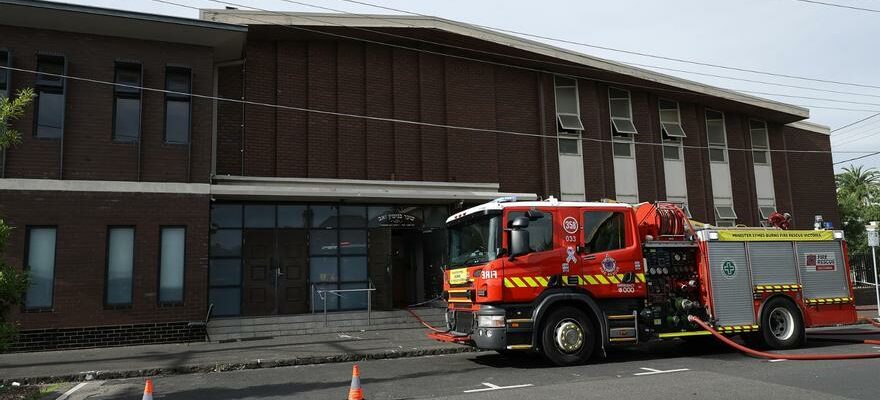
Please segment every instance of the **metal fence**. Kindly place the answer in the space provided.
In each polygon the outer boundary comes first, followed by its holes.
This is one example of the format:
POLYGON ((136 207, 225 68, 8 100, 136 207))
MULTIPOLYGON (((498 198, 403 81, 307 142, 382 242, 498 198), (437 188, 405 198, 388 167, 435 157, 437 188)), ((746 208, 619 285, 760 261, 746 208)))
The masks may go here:
MULTIPOLYGON (((850 256, 851 276, 854 288, 871 288, 876 284, 877 280, 873 270, 873 265, 870 254, 858 254, 850 256)), ((878 257, 878 262, 880 262, 880 257, 878 257)))

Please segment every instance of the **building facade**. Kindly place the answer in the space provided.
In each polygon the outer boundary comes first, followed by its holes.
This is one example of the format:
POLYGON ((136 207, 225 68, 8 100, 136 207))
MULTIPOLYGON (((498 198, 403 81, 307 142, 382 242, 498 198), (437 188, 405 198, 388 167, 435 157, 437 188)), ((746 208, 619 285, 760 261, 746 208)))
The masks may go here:
MULTIPOLYGON (((186 323, 204 319, 209 307, 215 318, 304 313, 323 306, 317 291, 375 288, 372 306, 389 310, 438 296, 446 250, 445 220, 450 212, 507 194, 532 199, 554 196, 565 200, 672 201, 685 205, 694 219, 717 225, 759 225, 772 211, 790 212, 797 228, 811 228, 815 214, 838 223, 831 154, 830 143, 828 128, 804 122, 806 109, 712 87, 437 18, 270 13, 206 9, 196 21, 42 2, 1 0, 0 61, 10 68, 0 81, 0 96, 30 86, 40 93, 37 102, 15 126, 24 134, 22 144, 4 154, 0 182, 0 215, 16 229, 5 254, 8 262, 28 268, 34 280, 23 307, 14 313, 23 330, 18 349, 187 340, 203 334, 186 323)), ((328 310, 355 310, 367 306, 363 291, 328 300, 328 310)))

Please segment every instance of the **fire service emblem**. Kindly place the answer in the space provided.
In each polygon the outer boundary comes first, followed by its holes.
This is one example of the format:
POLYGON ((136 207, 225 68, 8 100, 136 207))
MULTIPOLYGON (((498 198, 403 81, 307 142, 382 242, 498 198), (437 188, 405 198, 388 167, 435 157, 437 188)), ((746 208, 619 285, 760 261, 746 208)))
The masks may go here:
POLYGON ((601 265, 602 272, 606 275, 615 275, 618 271, 618 266, 615 259, 606 254, 605 258, 602 260, 601 265))

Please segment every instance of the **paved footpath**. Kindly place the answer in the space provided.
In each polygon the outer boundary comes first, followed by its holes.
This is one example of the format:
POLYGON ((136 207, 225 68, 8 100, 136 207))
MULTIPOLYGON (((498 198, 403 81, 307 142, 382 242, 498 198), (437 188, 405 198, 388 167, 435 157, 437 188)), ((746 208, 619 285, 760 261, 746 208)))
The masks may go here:
POLYGON ((44 352, 0 354, 0 382, 20 381, 28 383, 101 379, 264 368, 297 365, 458 353, 472 350, 467 347, 442 343, 426 338, 426 329, 400 329, 380 331, 350 332, 283 337, 271 339, 224 343, 197 343, 152 345, 44 352))

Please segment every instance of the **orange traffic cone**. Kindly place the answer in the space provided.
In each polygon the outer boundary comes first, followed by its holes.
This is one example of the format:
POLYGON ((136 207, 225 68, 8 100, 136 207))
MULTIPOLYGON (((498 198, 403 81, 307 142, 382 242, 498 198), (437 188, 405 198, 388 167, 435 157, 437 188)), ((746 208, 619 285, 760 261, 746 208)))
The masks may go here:
POLYGON ((363 391, 361 387, 360 381, 360 377, 359 366, 356 364, 354 364, 353 368, 351 385, 348 397, 348 400, 364 400, 363 391))
POLYGON ((153 400, 153 383, 151 379, 147 379, 146 382, 144 392, 142 399, 143 400, 153 400))

